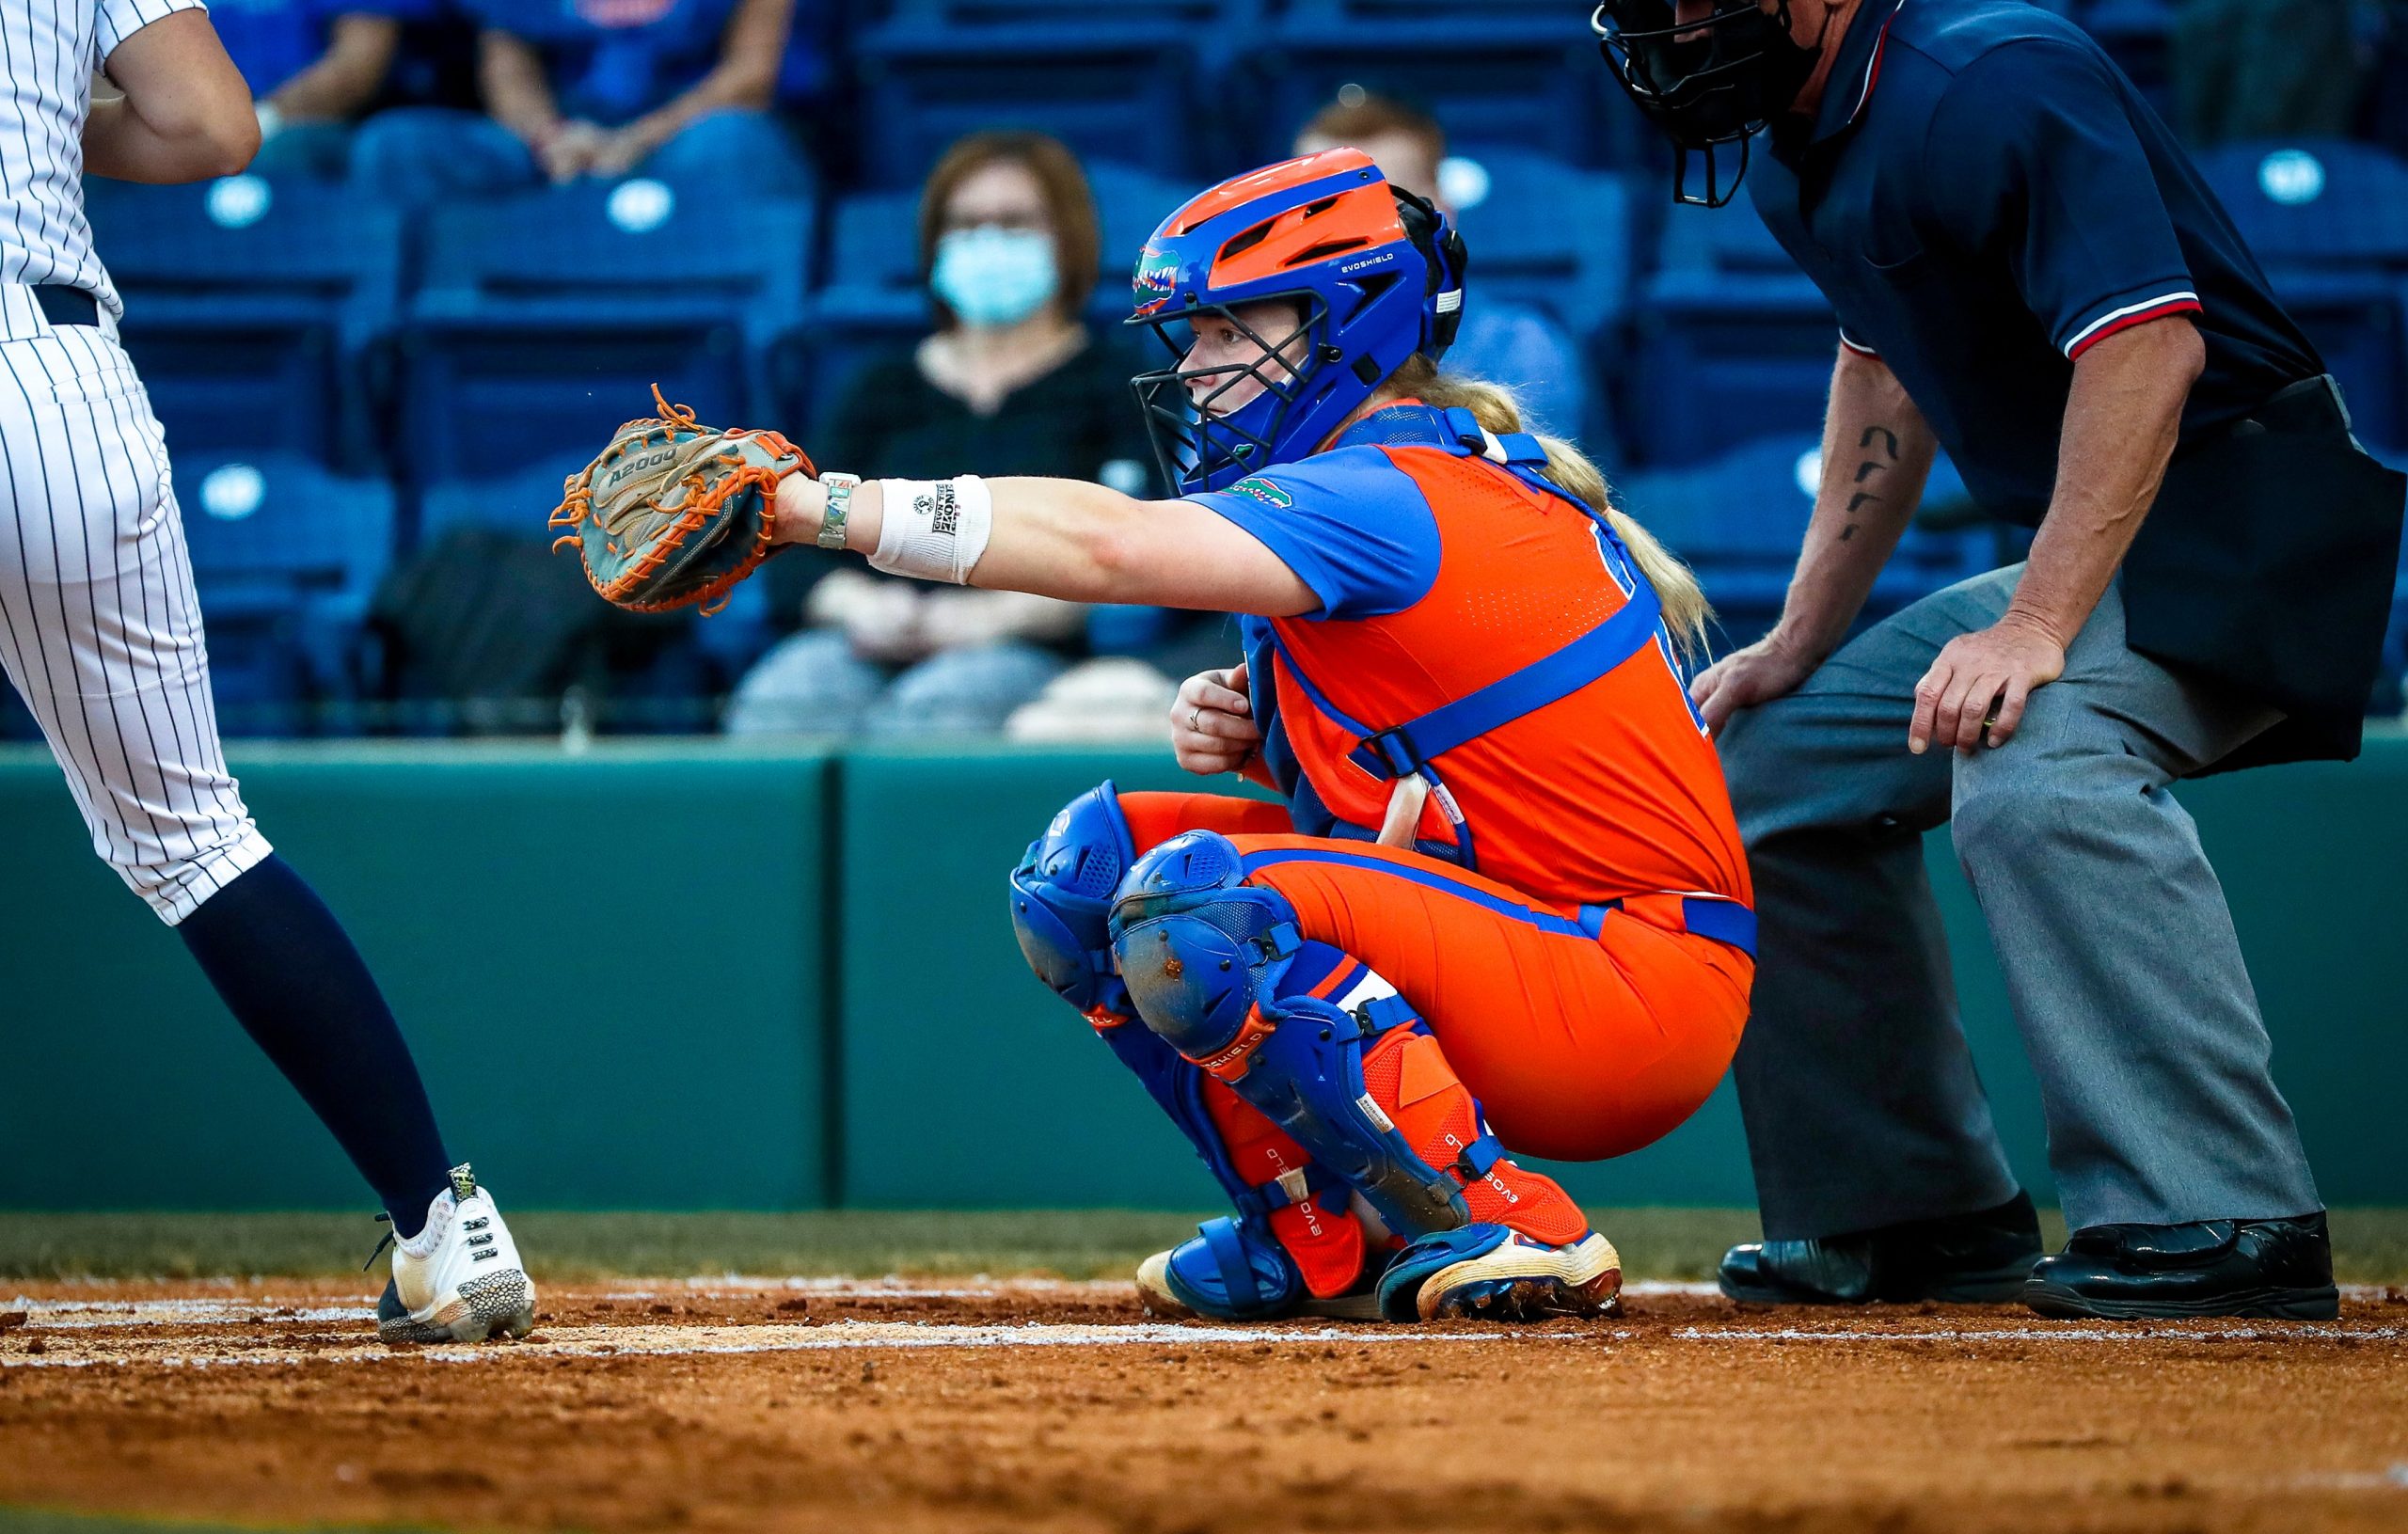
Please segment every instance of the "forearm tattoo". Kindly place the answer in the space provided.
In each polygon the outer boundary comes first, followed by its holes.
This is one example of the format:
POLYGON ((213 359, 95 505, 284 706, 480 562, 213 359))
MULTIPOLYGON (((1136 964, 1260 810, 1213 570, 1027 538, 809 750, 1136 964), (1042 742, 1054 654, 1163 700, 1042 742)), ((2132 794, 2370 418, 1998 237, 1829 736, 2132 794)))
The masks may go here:
MULTIPOLYGON (((1865 506, 1879 503, 1883 498, 1879 494, 1861 488, 1874 475, 1883 473, 1898 461, 1899 453, 1898 437, 1893 429, 1877 424, 1866 427, 1861 436, 1859 447, 1863 455, 1855 470, 1853 482, 1859 487, 1846 508, 1846 514, 1852 518, 1865 506), (1880 442, 1880 455, 1877 457, 1875 446, 1877 437, 1880 442)), ((1859 525, 1852 521, 1844 527, 1840 536, 1842 542, 1851 540, 1859 525)))

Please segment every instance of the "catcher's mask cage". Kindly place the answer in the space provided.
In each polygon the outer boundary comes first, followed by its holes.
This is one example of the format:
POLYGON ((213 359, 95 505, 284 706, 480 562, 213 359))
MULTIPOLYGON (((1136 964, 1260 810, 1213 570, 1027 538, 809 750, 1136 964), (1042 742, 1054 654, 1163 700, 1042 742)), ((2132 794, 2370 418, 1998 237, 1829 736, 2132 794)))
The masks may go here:
POLYGON ((1139 306, 1127 324, 1149 329, 1169 353, 1169 365, 1131 381, 1164 474, 1185 494, 1219 489, 1250 473, 1309 454, 1412 356, 1442 356, 1460 324, 1465 254, 1460 235, 1430 202, 1388 184, 1367 154, 1342 148, 1271 166, 1213 187, 1168 217, 1148 243, 1133 279, 1139 306), (1247 362, 1185 368, 1197 320, 1225 320, 1259 350, 1247 362), (1287 305, 1293 319, 1272 335, 1246 322, 1236 310, 1274 300, 1287 305), (1243 403, 1224 404, 1250 380, 1260 387, 1243 403))
POLYGON ((1802 45, 1792 36, 1790 0, 1781 0, 1767 12, 1754 0, 1716 0, 1710 14, 1685 22, 1678 20, 1676 0, 1601 0, 1590 20, 1608 68, 1643 115, 1667 134, 1676 147, 1673 194, 1676 203, 1719 208, 1730 203, 1748 173, 1752 137, 1793 103, 1820 58, 1824 41, 1802 45), (1691 195, 1687 183, 1690 153, 1703 155, 1705 186, 1703 195, 1691 195), (1736 146, 1736 164, 1724 184, 1719 150, 1736 146))

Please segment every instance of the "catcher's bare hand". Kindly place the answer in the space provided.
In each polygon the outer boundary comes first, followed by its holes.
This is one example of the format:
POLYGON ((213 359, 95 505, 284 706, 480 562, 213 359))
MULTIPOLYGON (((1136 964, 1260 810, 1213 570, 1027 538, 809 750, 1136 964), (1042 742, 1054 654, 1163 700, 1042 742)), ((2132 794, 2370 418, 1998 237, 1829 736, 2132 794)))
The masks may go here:
POLYGON ((1253 717, 1247 688, 1247 667, 1242 663, 1234 668, 1208 672, 1189 677, 1180 687, 1172 709, 1173 745, 1178 765, 1190 772, 1207 776, 1240 770, 1260 747, 1262 735, 1253 717))

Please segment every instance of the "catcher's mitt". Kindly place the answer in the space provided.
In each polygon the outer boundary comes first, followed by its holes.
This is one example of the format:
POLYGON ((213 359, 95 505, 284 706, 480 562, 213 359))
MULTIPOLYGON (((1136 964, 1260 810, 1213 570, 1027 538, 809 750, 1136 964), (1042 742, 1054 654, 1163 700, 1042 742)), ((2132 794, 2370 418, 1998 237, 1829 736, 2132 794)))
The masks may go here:
POLYGON ((655 385, 657 417, 626 421, 598 458, 564 482, 562 500, 550 515, 550 525, 565 530, 553 548, 577 545, 589 580, 604 598, 634 611, 661 611, 701 603, 706 615, 724 606, 729 593, 770 553, 777 482, 789 472, 816 473, 810 459, 774 431, 723 431, 698 424, 691 410, 667 403, 655 385))

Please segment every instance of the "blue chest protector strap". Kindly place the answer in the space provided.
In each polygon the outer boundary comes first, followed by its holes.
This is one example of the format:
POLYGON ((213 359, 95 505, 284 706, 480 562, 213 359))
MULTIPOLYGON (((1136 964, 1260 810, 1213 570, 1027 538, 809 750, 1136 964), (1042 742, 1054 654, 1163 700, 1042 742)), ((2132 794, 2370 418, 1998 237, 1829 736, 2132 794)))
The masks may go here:
MULTIPOLYGON (((1614 614, 1560 649, 1465 696, 1407 721, 1368 735, 1348 758, 1378 780, 1389 781, 1418 773, 1438 756, 1581 689, 1645 649, 1656 637, 1663 611, 1654 587, 1632 570, 1632 595, 1614 614)), ((1356 433, 1378 422, 1377 435, 1364 437, 1389 446, 1435 446, 1459 456, 1479 456, 1500 464, 1529 486, 1568 501, 1593 518, 1597 514, 1543 477, 1545 451, 1536 437, 1525 432, 1493 436, 1467 409, 1402 406, 1380 411, 1358 425, 1356 433)), ((1620 543, 1599 517, 1599 530, 1621 554, 1620 543)))

